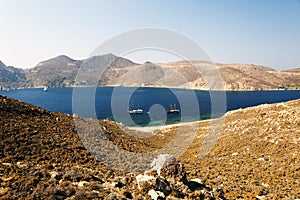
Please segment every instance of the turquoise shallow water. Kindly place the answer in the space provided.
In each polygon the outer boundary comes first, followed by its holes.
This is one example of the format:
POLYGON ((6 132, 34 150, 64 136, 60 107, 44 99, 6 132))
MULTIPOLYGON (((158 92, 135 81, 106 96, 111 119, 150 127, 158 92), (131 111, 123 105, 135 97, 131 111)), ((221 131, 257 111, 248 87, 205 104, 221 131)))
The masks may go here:
POLYGON ((42 88, 0 91, 0 95, 3 95, 39 106, 51 111, 61 112, 69 114, 76 113, 83 117, 91 117, 100 119, 104 119, 108 118, 129 126, 153 126, 165 124, 170 124, 182 122, 189 122, 213 118, 221 116, 227 111, 267 103, 273 103, 286 101, 300 98, 300 91, 296 90, 282 91, 262 91, 240 92, 213 92, 194 90, 159 88, 148 88, 142 87, 138 88, 122 87, 100 87, 96 88, 51 88, 45 93, 42 88), (182 111, 178 114, 165 113, 170 107, 171 104, 182 111), (144 113, 136 115, 130 115, 127 110, 141 108, 144 113))

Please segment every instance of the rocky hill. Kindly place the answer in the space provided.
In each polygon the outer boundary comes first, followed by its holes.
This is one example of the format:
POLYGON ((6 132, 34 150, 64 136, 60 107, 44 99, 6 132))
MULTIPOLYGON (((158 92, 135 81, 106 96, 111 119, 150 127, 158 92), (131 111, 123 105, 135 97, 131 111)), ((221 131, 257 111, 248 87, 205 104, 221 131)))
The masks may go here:
POLYGON ((107 54, 102 56, 96 56, 83 60, 74 60, 64 55, 41 62, 35 67, 29 70, 26 74, 27 80, 32 83, 33 87, 41 87, 47 85, 50 87, 69 87, 74 85, 78 71, 81 67, 82 72, 86 68, 89 70, 84 72, 84 80, 81 82, 77 80, 77 85, 84 86, 89 84, 88 80, 99 79, 99 85, 106 85, 109 80, 114 76, 118 76, 112 70, 112 68, 116 68, 116 70, 123 71, 119 69, 129 66, 134 65, 134 63, 126 59, 121 58, 115 56, 111 54, 107 54), (106 69, 101 78, 97 77, 98 76, 97 72, 103 68, 106 69))
POLYGON ((24 70, 15 68, 11 66, 7 66, 3 63, 0 60, 0 90, 1 88, 3 89, 12 87, 13 88, 19 87, 26 86, 26 77, 25 72, 24 70))
POLYGON ((193 61, 189 62, 178 62, 168 63, 167 66, 175 68, 186 81, 184 82, 188 82, 189 87, 195 88, 206 89, 214 89, 214 86, 207 83, 213 83, 218 77, 214 75, 219 72, 221 80, 224 90, 257 90, 284 89, 299 88, 300 81, 299 79, 300 75, 299 71, 277 71, 269 67, 247 64, 224 64, 208 62, 193 61), (218 72, 209 69, 216 68, 218 72))
MULTIPOLYGON (((144 174, 122 172, 117 169, 110 167, 96 159, 96 153, 86 149, 100 148, 104 145, 98 141, 99 134, 94 127, 100 126, 107 139, 120 148, 134 153, 149 152, 167 145, 178 131, 178 127, 159 130, 150 138, 140 138, 130 134, 114 122, 75 118, 59 113, 49 112, 41 108, 0 96, 0 189, 0 199, 64 199, 68 198, 73 199, 143 199, 143 197, 174 199, 182 198, 191 199, 296 199, 300 197, 300 155, 300 100, 254 107, 229 112, 222 118, 223 122, 221 132, 213 138, 206 136, 207 131, 218 129, 210 129, 210 124, 214 121, 204 121, 197 124, 180 126, 180 130, 189 132, 192 128, 198 128, 192 144, 185 153, 181 155, 177 161, 171 156, 162 155, 156 159, 153 170, 144 174), (90 124, 84 130, 91 147, 83 145, 84 140, 80 138, 74 123, 74 118, 80 122, 90 124), (201 156, 202 146, 208 144, 219 135, 219 137, 212 149, 205 156, 201 156), (161 168, 157 168, 165 157, 164 163, 161 168)), ((117 154, 111 159, 121 164, 126 162, 124 156, 117 154)))
MULTIPOLYGON (((300 195, 300 121, 300 100, 289 101, 289 102, 273 104, 267 104, 228 112, 223 118, 222 132, 213 149, 204 157, 200 157, 200 147, 205 139, 205 135, 210 127, 210 121, 200 123, 198 133, 193 144, 187 152, 181 157, 181 161, 186 164, 188 170, 192 176, 199 177, 203 180, 207 180, 206 183, 211 186, 222 186, 227 198, 230 199, 263 199, 299 199, 300 195), (199 157, 199 159, 194 158, 199 157)), ((207 139, 204 144, 210 142, 207 139)))
POLYGON ((295 87, 299 86, 300 78, 300 68, 296 68, 298 69, 286 70, 281 72, 281 76, 287 80, 288 80, 288 85, 285 86, 289 88, 291 87, 295 87))
POLYGON ((193 88, 209 90, 212 89, 237 90, 255 90, 286 89, 300 89, 300 69, 277 71, 269 67, 247 64, 224 64, 200 61, 182 61, 162 64, 147 62, 143 64, 137 64, 127 59, 116 56, 112 54, 108 54, 100 56, 96 56, 82 60, 75 60, 63 55, 41 62, 36 66, 28 70, 23 70, 4 66, 4 64, 0 65, 0 85, 4 88, 31 87, 43 87, 47 85, 50 87, 69 87, 73 86, 108 85, 139 86, 168 87, 193 88), (81 77, 77 77, 80 68, 81 77))
MULTIPOLYGON (((110 199, 143 199, 148 198, 159 199, 168 197, 168 199, 185 198, 192 199, 197 198, 204 199, 225 199, 223 191, 212 188, 189 178, 183 165, 171 155, 160 155, 154 170, 140 174, 134 171, 124 172, 99 161, 94 153, 87 150, 82 139, 77 132, 73 117, 59 113, 49 112, 41 108, 0 96, 0 172, 0 199, 110 199)), ((118 127, 114 122, 83 119, 75 117, 77 120, 97 126, 106 127, 104 133, 108 139, 121 148, 130 152, 148 152, 161 146, 165 143, 160 134, 153 138, 147 139, 142 139, 127 134, 118 127)), ((100 132, 94 133, 94 128, 86 131, 88 137, 98 148, 103 145, 98 139, 100 132)), ((112 159, 116 160, 121 164, 126 161, 124 157, 116 155, 112 159)), ((172 131, 164 135, 167 139, 174 135, 172 131)))
POLYGON ((76 61, 66 56, 62 55, 55 58, 50 59, 39 63, 37 66, 29 70, 26 74, 27 79, 31 84, 32 82, 32 87, 42 87, 47 85, 50 87, 61 87, 70 85, 74 83, 74 80, 79 68, 81 64, 81 62, 80 61, 76 61))

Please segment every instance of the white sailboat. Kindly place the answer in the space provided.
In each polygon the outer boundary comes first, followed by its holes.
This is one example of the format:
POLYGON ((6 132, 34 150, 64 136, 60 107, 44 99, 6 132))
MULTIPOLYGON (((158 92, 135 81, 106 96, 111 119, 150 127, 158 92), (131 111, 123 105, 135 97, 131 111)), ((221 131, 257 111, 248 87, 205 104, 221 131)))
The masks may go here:
POLYGON ((180 113, 180 110, 176 108, 176 104, 174 102, 174 105, 170 104, 170 107, 167 111, 167 113, 180 113))
POLYGON ((142 114, 143 112, 143 110, 141 109, 133 109, 128 111, 130 112, 128 113, 133 114, 142 114))
POLYGON ((129 114, 142 114, 143 112, 143 110, 139 108, 139 104, 137 107, 137 108, 130 109, 130 107, 132 107, 131 105, 128 110, 129 114))

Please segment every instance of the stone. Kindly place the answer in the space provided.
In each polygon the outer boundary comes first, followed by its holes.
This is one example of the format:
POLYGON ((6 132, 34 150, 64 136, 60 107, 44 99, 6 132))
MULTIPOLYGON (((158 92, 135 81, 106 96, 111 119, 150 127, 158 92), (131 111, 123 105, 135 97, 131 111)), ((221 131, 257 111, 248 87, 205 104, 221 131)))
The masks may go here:
POLYGON ((203 184, 199 182, 191 180, 188 184, 188 187, 193 191, 197 190, 201 190, 205 188, 206 186, 203 184))
POLYGON ((168 165, 165 167, 161 169, 161 171, 160 175, 169 181, 175 182, 181 182, 186 185, 188 184, 188 181, 186 175, 186 171, 183 165, 179 162, 175 162, 175 163, 168 165))
POLYGON ((192 181, 196 182, 200 184, 205 184, 202 182, 204 181, 198 178, 194 178, 194 179, 189 180, 192 181))
POLYGON ((79 182, 74 182, 71 184, 76 185, 79 187, 83 187, 89 183, 86 181, 81 181, 79 182))
POLYGON ((174 164, 176 162, 176 158, 173 156, 169 154, 159 154, 161 155, 157 155, 159 156, 153 160, 151 164, 151 168, 150 171, 152 171, 156 170, 158 174, 159 175, 160 175, 161 169, 171 164, 174 164))
POLYGON ((265 199, 267 197, 263 195, 264 196, 256 196, 256 199, 265 199))
POLYGON ((126 197, 120 194, 113 192, 111 193, 104 198, 106 200, 126 200, 126 197))
POLYGON ((147 194, 150 196, 152 200, 164 199, 165 197, 164 193, 159 191, 154 191, 156 190, 152 189, 150 190, 149 190, 147 194))
POLYGON ((145 192, 151 189, 154 189, 156 186, 156 177, 152 176, 144 175, 140 174, 136 176, 136 180, 138 185, 138 188, 143 192, 145 192))
POLYGON ((232 152, 232 156, 238 156, 240 154, 238 152, 234 152, 233 154, 232 152))
POLYGON ((21 161, 17 162, 17 166, 20 168, 27 167, 27 164, 23 162, 19 162, 21 161))
POLYGON ((172 189, 169 182, 166 180, 162 178, 157 178, 156 181, 156 187, 155 189, 162 192, 166 195, 169 195, 172 191, 172 189))
POLYGON ((114 187, 122 188, 123 186, 124 185, 120 182, 113 182, 110 184, 114 187))
POLYGON ((132 199, 133 197, 131 193, 129 193, 131 192, 126 189, 121 189, 120 192, 120 194, 124 196, 128 199, 132 199))
POLYGON ((51 171, 49 173, 51 178, 53 179, 60 180, 62 179, 63 175, 61 172, 51 171))

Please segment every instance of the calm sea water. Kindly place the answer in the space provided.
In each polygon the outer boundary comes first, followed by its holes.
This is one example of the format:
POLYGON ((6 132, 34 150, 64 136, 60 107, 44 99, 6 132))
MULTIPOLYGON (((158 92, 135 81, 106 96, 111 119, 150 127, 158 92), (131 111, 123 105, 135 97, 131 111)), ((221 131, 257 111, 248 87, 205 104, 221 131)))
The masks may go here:
POLYGON ((98 88, 51 88, 45 93, 42 88, 5 91, 0 91, 0 95, 3 95, 35 105, 42 107, 48 110, 70 114, 76 113, 83 117, 91 117, 101 119, 108 118, 125 124, 129 126, 146 126, 184 122, 208 119, 221 116, 227 111, 267 103, 282 102, 300 98, 300 91, 295 90, 289 91, 262 91, 240 92, 213 92, 194 90, 158 88, 146 88, 142 87, 138 88, 120 87, 100 87, 98 88), (143 110, 143 114, 129 115, 128 110, 139 108, 143 110), (166 110, 170 109, 171 105, 182 111, 178 114, 167 113, 166 110))

